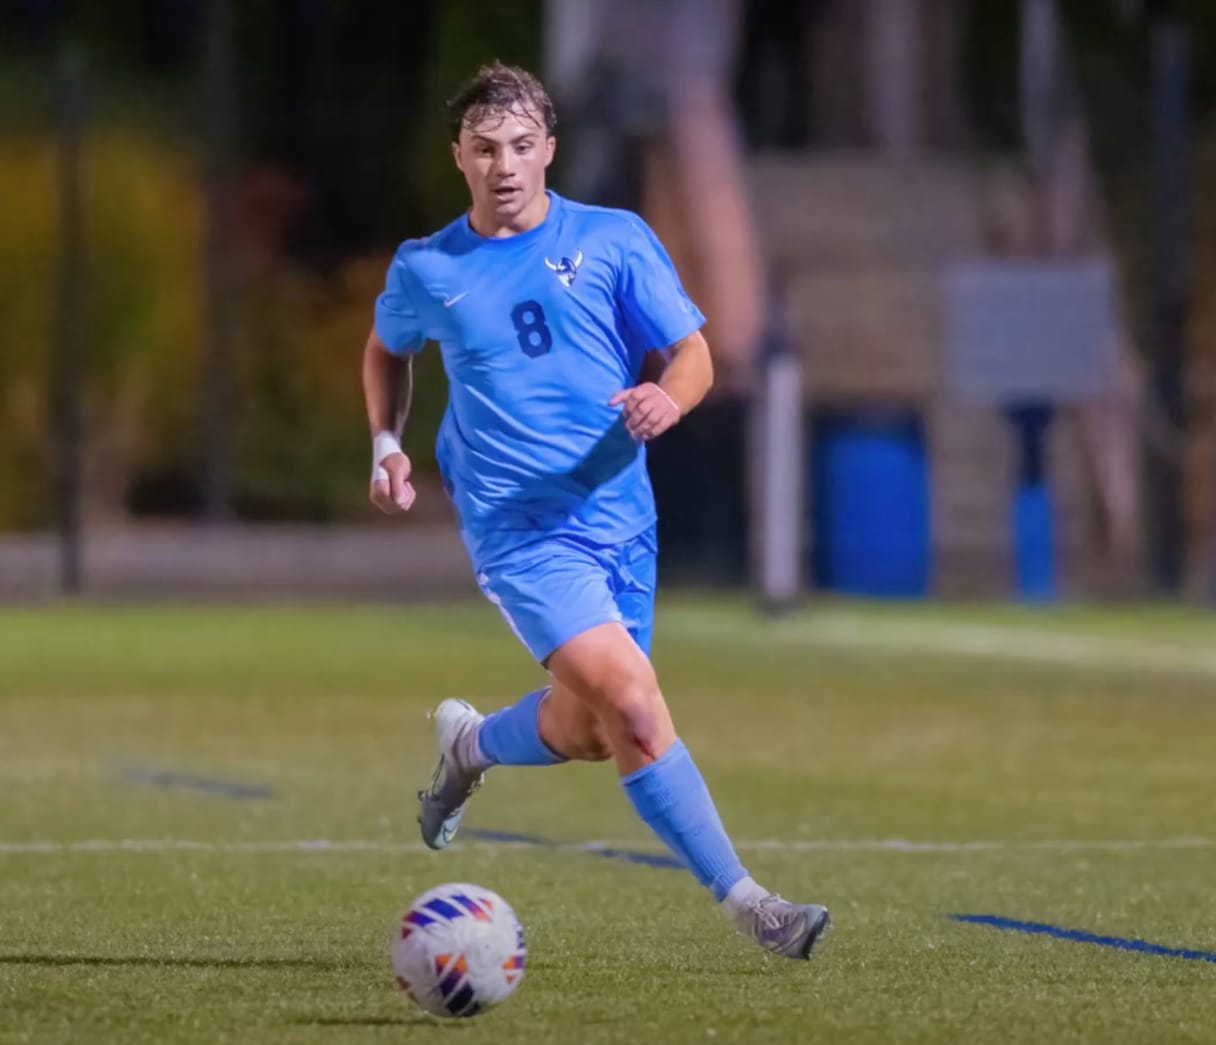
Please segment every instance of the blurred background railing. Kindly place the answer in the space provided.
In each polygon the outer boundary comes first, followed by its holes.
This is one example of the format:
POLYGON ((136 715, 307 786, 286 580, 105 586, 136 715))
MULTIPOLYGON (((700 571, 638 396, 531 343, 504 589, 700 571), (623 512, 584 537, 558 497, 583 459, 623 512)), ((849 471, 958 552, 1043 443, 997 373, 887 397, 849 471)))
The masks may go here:
POLYGON ((722 380, 706 405, 651 449, 668 581, 749 586, 776 604, 819 590, 880 597, 989 596, 1031 599, 1149 595, 1210 599, 1216 590, 1216 220, 1200 189, 1215 178, 1216 9, 1201 1, 928 0, 572 0, 351 5, 335 1, 123 0, 109 4, 0 0, 0 597, 79 590, 373 591, 408 596, 471 588, 448 508, 434 475, 432 440, 446 397, 438 355, 423 356, 408 443, 425 491, 407 524, 378 520, 365 502, 366 444, 357 360, 386 263, 398 241, 442 225, 464 207, 464 187, 452 168, 440 103, 479 62, 496 57, 541 71, 557 99, 560 125, 553 187, 578 199, 639 209, 660 233, 705 313, 722 380))

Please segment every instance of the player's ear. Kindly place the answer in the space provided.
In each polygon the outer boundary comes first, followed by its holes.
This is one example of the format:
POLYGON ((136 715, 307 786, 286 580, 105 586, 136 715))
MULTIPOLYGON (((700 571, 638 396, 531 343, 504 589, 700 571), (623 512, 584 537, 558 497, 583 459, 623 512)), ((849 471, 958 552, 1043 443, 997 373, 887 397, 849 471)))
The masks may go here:
POLYGON ((556 137, 550 136, 545 139, 546 156, 545 161, 545 167, 548 167, 552 162, 554 158, 556 145, 556 137))
POLYGON ((464 171, 460 153, 460 144, 458 140, 452 142, 451 146, 453 159, 457 168, 463 173, 464 171))

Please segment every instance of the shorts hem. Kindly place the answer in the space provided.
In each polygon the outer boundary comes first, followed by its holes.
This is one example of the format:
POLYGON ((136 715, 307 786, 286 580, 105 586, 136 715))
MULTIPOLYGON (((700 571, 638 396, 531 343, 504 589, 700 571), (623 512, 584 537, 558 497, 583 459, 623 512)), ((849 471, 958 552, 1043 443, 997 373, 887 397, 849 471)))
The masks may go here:
POLYGON ((587 617, 578 623, 563 631, 559 641, 546 643, 549 648, 543 655, 539 656, 534 652, 533 654, 539 663, 544 663, 558 650, 563 646, 585 632, 607 623, 623 623, 620 615, 595 614, 587 617))

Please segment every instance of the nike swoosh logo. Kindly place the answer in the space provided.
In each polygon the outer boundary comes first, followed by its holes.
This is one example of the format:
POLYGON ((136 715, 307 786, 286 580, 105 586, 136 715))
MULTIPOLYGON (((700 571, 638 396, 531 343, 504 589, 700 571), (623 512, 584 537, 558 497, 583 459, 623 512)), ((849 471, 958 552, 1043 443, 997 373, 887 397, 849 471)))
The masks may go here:
POLYGON ((469 294, 468 290, 459 294, 443 299, 443 304, 445 308, 450 308, 469 294))

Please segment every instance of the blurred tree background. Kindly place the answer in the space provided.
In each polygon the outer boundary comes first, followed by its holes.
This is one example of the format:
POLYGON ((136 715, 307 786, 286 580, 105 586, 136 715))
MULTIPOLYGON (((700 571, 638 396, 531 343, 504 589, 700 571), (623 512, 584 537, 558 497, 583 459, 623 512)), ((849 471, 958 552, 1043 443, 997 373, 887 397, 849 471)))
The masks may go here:
MULTIPOLYGON (((464 207, 464 188, 451 163, 441 103, 478 63, 492 57, 539 66, 541 0, 504 5, 466 0, 385 5, 314 0, 253 0, 231 4, 234 81, 233 364, 228 411, 233 509, 243 519, 332 520, 364 511, 367 446, 357 363, 386 266, 398 241, 442 225, 464 207)), ((201 510, 201 390, 206 134, 203 73, 206 0, 113 0, 107 3, 0 0, 0 187, 7 213, 0 227, 0 529, 44 527, 49 521, 48 392, 58 216, 54 65, 65 43, 85 58, 89 83, 83 159, 86 255, 85 506, 92 521, 135 515, 191 516, 201 510)), ((440 360, 428 353, 420 363, 409 447, 423 473, 433 466, 433 438, 446 396, 440 360)))
MULTIPOLYGON (((445 224, 466 205, 463 184, 451 164, 441 102, 477 64, 495 57, 540 69, 543 0, 416 0, 403 4, 317 0, 231 0, 234 83, 233 362, 228 407, 233 510, 242 519, 333 520, 366 514, 362 475, 368 455, 357 363, 375 296, 396 243, 445 224)), ((84 156, 86 224, 86 493, 89 518, 197 515, 202 505, 204 274, 206 127, 203 51, 209 0, 0 0, 0 188, 5 202, 0 251, 0 529, 44 527, 49 522, 48 393, 57 225, 54 69, 56 52, 67 41, 85 56, 90 86, 84 156)), ((1099 161, 1132 283, 1143 275, 1149 150, 1144 23, 1123 4, 1063 3, 1099 161)), ((1013 150, 1018 142, 1017 0, 977 3, 967 21, 966 69, 968 120, 977 149, 1013 150)), ((1216 89, 1216 6, 1205 0, 1179 0, 1194 33, 1196 114, 1201 122, 1195 179, 1202 186, 1216 158, 1209 118, 1216 89)), ((446 396, 438 355, 426 352, 420 361, 409 447, 422 474, 433 467, 433 436, 446 396)), ((1216 244, 1210 221, 1198 224, 1198 279, 1212 276, 1216 244)), ((1201 307, 1195 329, 1209 344, 1216 321, 1201 307)))

